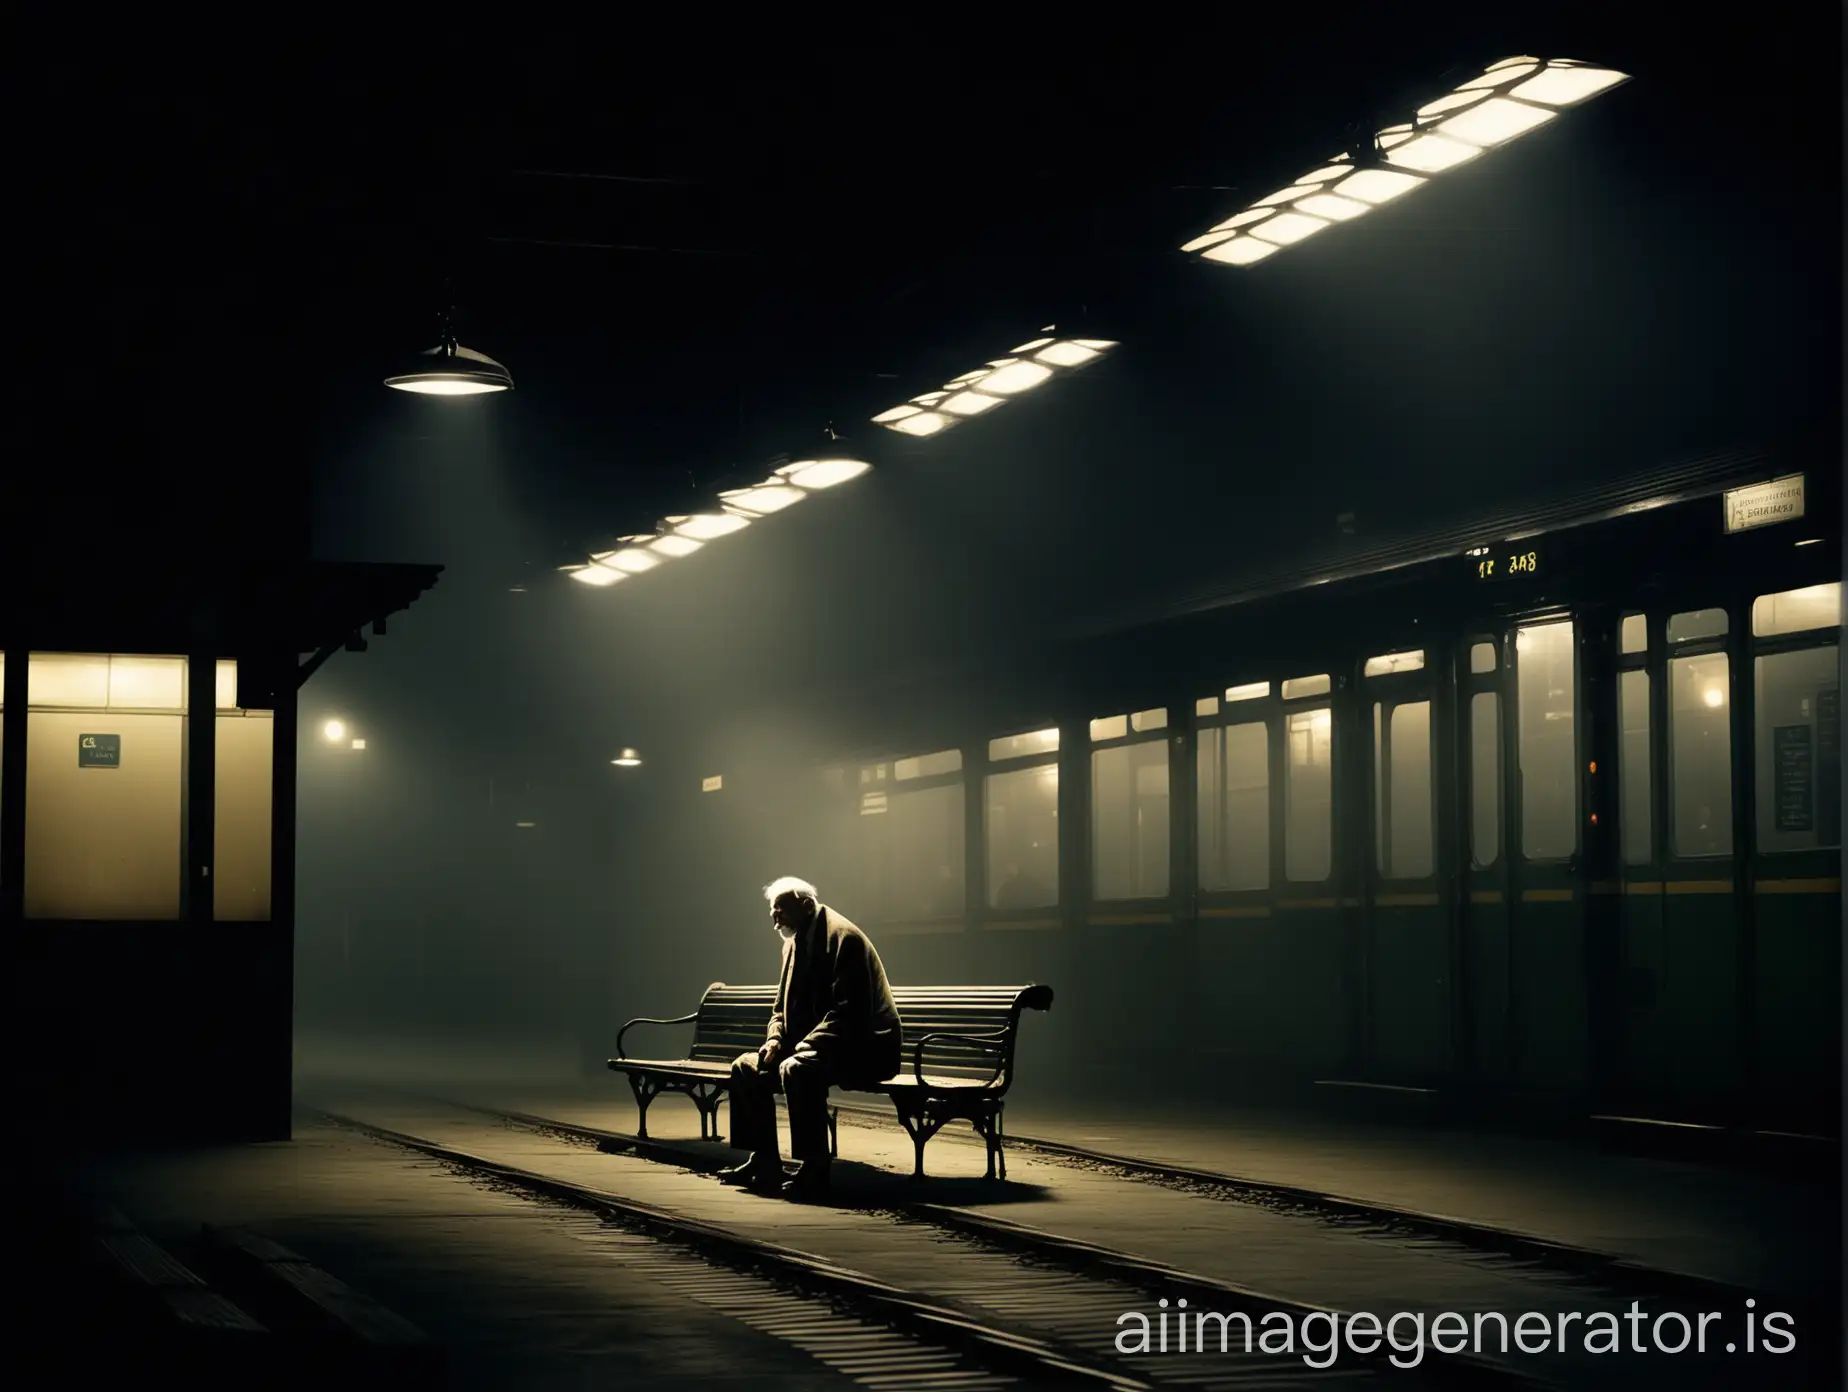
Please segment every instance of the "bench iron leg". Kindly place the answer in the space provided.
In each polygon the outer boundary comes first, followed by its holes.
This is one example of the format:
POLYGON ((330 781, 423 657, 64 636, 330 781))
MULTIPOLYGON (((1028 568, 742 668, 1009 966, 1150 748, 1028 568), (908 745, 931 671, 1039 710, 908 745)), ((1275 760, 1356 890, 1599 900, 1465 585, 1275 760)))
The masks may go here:
POLYGON ((635 1074, 629 1074, 629 1080, 638 1104, 638 1139, 647 1139, 646 1118, 648 1107, 659 1090, 651 1081, 635 1074))
POLYGON ((719 1139, 717 1112, 720 1103, 725 1100, 725 1086, 718 1083, 699 1083, 690 1095, 699 1112, 701 1127, 700 1140, 715 1140, 719 1139))
POLYGON ((1000 1103, 972 1118, 972 1125, 985 1142, 987 1168, 985 1177, 991 1180, 1005 1177, 1005 1159, 1001 1145, 1000 1103))
POLYGON ((838 1107, 830 1107, 828 1113, 829 1152, 831 1159, 838 1159, 838 1107))
POLYGON ((924 1150, 928 1140, 944 1125, 944 1119, 930 1115, 928 1111, 914 1113, 900 1104, 897 1108, 899 1122, 913 1139, 915 1160, 913 1178, 921 1180, 926 1177, 923 1162, 924 1150))

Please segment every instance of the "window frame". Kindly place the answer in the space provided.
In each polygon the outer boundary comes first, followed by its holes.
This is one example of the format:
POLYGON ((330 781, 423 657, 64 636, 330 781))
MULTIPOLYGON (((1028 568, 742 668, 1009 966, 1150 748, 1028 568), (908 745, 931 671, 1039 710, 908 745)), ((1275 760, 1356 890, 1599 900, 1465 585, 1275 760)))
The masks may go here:
POLYGON ((1423 665, 1414 669, 1365 675, 1366 662, 1407 650, 1395 648, 1362 660, 1360 667, 1361 725, 1368 733, 1366 816, 1374 835, 1368 839, 1368 874, 1372 883, 1400 888, 1431 885, 1439 876, 1440 856, 1438 766, 1439 728, 1436 671, 1428 643, 1423 648, 1423 665), (1426 705, 1427 771, 1427 808, 1431 865, 1425 874, 1416 876, 1388 876, 1385 865, 1390 861, 1392 816, 1391 727, 1394 715, 1401 706, 1426 705))
POLYGON ((1459 862, 1468 876, 1499 878, 1505 873, 1509 854, 1508 836, 1509 788, 1512 756, 1509 747, 1510 677, 1508 631, 1464 632, 1459 649, 1457 692, 1459 766, 1460 826, 1459 862), (1476 763, 1474 741, 1474 701, 1480 693, 1494 696, 1495 839, 1493 860, 1479 866, 1475 860, 1475 818, 1477 810, 1476 763), (1474 647, 1488 643, 1495 652, 1495 664, 1486 672, 1474 672, 1472 661, 1474 647))
MULTIPOLYGON (((191 895, 195 892, 188 881, 188 844, 193 832, 192 801, 189 795, 189 751, 194 718, 216 721, 225 710, 214 697, 211 710, 194 710, 191 700, 194 657, 187 653, 29 647, 13 649, 7 656, 23 668, 27 699, 16 715, 23 725, 26 756, 14 775, 25 785, 19 797, 25 816, 17 834, 20 838, 19 887, 22 917, 46 924, 133 923, 165 925, 192 921, 191 895), (79 913, 32 914, 29 907, 32 884, 32 833, 35 828, 31 783, 31 741, 35 715, 74 716, 103 721, 116 717, 172 719, 179 730, 179 768, 174 794, 177 804, 177 834, 171 849, 176 891, 173 913, 95 916, 79 913), (100 703, 73 703, 31 699, 32 669, 38 659, 86 659, 104 662, 104 700, 100 703), (153 661, 179 664, 179 699, 177 704, 152 706, 113 702, 110 672, 118 658, 133 662, 153 661)), ((274 914, 274 868, 272 864, 272 919, 274 914)), ((219 670, 214 666, 214 688, 219 670)), ((210 921, 210 900, 205 917, 210 921)))
POLYGON ((1585 757, 1584 663, 1580 660, 1581 616, 1577 610, 1566 609, 1525 615, 1511 622, 1506 642, 1501 644, 1502 709, 1504 738, 1504 813, 1501 832, 1504 859, 1518 858, 1520 866, 1567 868, 1578 864, 1585 851, 1585 785, 1581 775, 1585 757), (1539 857, 1527 854, 1527 813, 1521 733, 1522 723, 1520 633, 1527 629, 1561 625, 1568 627, 1573 659, 1571 689, 1574 740, 1571 769, 1573 842, 1570 850, 1564 855, 1539 857), (1518 821, 1520 834, 1518 841, 1508 831, 1518 821))
POLYGON ((1085 903, 1098 906, 1168 906, 1175 901, 1182 870, 1176 850, 1178 788, 1171 740, 1183 732, 1177 725, 1175 708, 1172 703, 1088 718, 1083 727, 1086 733, 1085 760, 1085 903), (1154 896, 1104 897, 1098 891, 1096 760, 1098 753, 1157 743, 1163 746, 1167 767, 1169 815, 1167 842, 1167 891, 1154 896), (1119 716, 1125 719, 1126 733, 1101 739, 1090 738, 1090 725, 1095 721, 1119 716), (1161 728, 1139 731, 1134 728, 1134 716, 1161 709, 1166 717, 1161 728))
POLYGON ((1646 609, 1621 609, 1613 637, 1617 692, 1617 728, 1612 746, 1616 753, 1617 861, 1619 873, 1629 878, 1648 879, 1659 877, 1667 845, 1664 772, 1667 755, 1666 676, 1668 655, 1666 637, 1667 614, 1646 609), (1623 673, 1641 671, 1646 679, 1647 761, 1645 788, 1649 811, 1649 844, 1646 855, 1635 863, 1628 860, 1625 827, 1622 685, 1623 673), (1645 643, 1641 652, 1623 652, 1622 621, 1633 616, 1644 618, 1645 643))
POLYGON ((1274 779, 1273 820, 1274 892, 1285 895, 1309 889, 1336 886, 1342 875, 1344 858, 1341 802, 1344 794, 1337 702, 1344 697, 1343 663, 1324 663, 1322 672, 1299 670, 1294 677, 1277 679, 1275 685, 1277 712, 1276 770, 1280 776, 1274 779), (1290 878, 1288 870, 1290 844, 1289 811, 1289 782, 1291 766, 1289 755, 1289 718, 1319 710, 1328 716, 1329 750, 1328 871, 1324 877, 1315 880, 1290 878), (1284 681, 1325 675, 1329 684, 1326 691, 1287 698, 1283 697, 1284 681))
MULTIPOLYGON (((1748 627, 1743 637, 1745 675, 1733 677, 1735 692, 1742 683, 1749 689, 1751 704, 1750 736, 1752 759, 1746 817, 1754 865, 1769 865, 1783 875, 1811 861, 1826 869, 1830 861, 1837 864, 1848 845, 1848 835, 1844 835, 1842 846, 1801 848, 1785 850, 1765 850, 1760 846, 1757 759, 1760 713, 1758 707, 1758 659, 1834 645, 1839 668, 1844 625, 1840 624, 1759 638, 1750 631, 1751 611, 1759 598, 1807 586, 1766 581, 1764 587, 1753 586, 1742 601, 1748 627)), ((1738 756, 1735 752, 1735 779, 1737 774, 1738 756)), ((1739 850, 1735 827, 1735 855, 1739 850)))
POLYGON ((1741 837, 1749 830, 1738 826, 1739 786, 1743 770, 1737 733, 1740 692, 1740 647, 1747 639, 1741 634, 1739 606, 1734 596, 1677 601, 1651 616, 1650 653, 1655 659, 1651 686, 1652 718, 1660 716, 1659 733, 1652 727, 1652 744, 1659 752, 1653 765, 1656 818, 1651 834, 1660 850, 1660 866, 1678 868, 1682 879, 1691 873, 1730 863, 1745 852, 1741 837), (1675 747, 1673 665, 1676 659, 1717 655, 1727 658, 1727 815, 1732 824, 1727 851, 1696 855, 1683 854, 1677 849, 1675 833, 1676 797, 1673 784, 1675 747), (1668 641, 1668 625, 1676 615, 1717 609, 1726 613, 1727 627, 1725 633, 1668 641))
MULTIPOLYGON (((979 849, 979 882, 973 887, 981 916, 990 920, 1059 918, 1066 909, 1065 881, 1068 873, 1065 854, 1067 781, 1063 766, 1069 758, 1071 741, 1063 721, 1020 724, 1005 733, 985 738, 977 748, 981 760, 972 763, 965 752, 963 775, 976 774, 980 780, 974 784, 976 803, 976 845, 979 849), (991 903, 994 874, 989 813, 989 786, 994 776, 1044 768, 1052 767, 1059 782, 1055 800, 1057 826, 1054 838, 1053 903, 1008 909, 991 903), (994 741, 1049 730, 1058 731, 1056 748, 996 758, 991 755, 994 741)), ((965 864, 965 897, 969 896, 969 866, 965 864)))
POLYGON ((1229 902, 1276 894, 1281 880, 1282 850, 1279 828, 1282 811, 1282 789, 1279 775, 1283 754, 1281 680, 1269 679, 1266 694, 1227 702, 1225 692, 1257 684, 1262 678, 1225 684, 1217 696, 1217 713, 1209 716, 1194 715, 1194 761, 1187 772, 1192 794, 1191 823, 1192 891, 1205 903, 1229 902), (1202 731, 1257 724, 1264 732, 1266 760, 1266 806, 1267 828, 1266 884, 1260 888, 1208 889, 1202 882, 1199 818, 1198 742, 1202 731))

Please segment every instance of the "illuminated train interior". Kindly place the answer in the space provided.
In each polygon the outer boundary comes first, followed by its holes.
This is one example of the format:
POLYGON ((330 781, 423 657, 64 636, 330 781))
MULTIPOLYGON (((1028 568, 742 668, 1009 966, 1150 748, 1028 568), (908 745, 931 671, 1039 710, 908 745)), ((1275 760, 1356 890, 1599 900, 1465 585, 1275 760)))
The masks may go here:
MULTIPOLYGON (((1041 1041, 1093 1085, 1173 1066, 1177 1021, 1199 1086, 1232 1094, 1356 1084, 1544 1114, 1555 1107, 1792 1129, 1833 1127, 1840 1032, 1840 535, 1832 520, 1727 531, 1720 496, 1732 479, 1716 474, 1689 496, 1108 634, 1075 645, 1066 664, 984 680, 947 680, 890 709, 890 739, 792 774, 813 798, 781 840, 877 935, 896 979, 1059 980, 1062 1004, 1041 1041), (961 694, 1010 692, 1003 706, 961 694)), ((746 830, 718 797, 701 798, 696 837, 747 862, 746 830)), ((1831 478, 1809 473, 1811 519, 1837 515, 1831 478)), ((723 788, 748 797, 750 775, 725 771, 723 788)))

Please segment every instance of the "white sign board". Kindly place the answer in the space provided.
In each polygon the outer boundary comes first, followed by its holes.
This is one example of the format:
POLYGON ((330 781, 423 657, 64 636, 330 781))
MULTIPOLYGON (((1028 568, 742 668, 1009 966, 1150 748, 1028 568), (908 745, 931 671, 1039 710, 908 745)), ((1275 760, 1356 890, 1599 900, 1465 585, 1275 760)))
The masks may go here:
POLYGON ((1730 490, 1724 495, 1725 529, 1728 533, 1799 519, 1805 514, 1805 475, 1797 474, 1767 482, 1730 490))

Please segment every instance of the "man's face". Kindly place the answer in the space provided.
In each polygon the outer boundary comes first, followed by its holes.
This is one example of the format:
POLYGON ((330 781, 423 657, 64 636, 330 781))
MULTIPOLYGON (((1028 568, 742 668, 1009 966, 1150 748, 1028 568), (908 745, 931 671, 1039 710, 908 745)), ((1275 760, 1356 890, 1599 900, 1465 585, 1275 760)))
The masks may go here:
POLYGON ((778 897, 771 906, 771 915, 773 923, 778 929, 788 933, 800 933, 814 919, 815 907, 812 901, 794 894, 785 894, 778 897))

